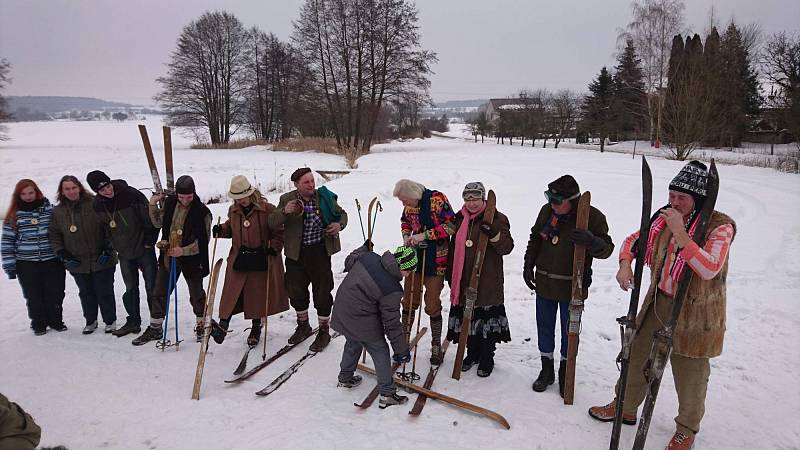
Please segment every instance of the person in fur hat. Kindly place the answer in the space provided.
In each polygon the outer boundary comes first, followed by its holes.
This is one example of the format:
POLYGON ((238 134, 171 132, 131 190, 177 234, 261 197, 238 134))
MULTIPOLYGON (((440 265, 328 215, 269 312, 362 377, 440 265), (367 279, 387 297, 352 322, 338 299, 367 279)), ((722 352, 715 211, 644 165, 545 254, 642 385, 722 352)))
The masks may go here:
MULTIPOLYGON (((675 418, 676 430, 666 449, 673 450, 686 450, 691 448, 705 410, 704 406, 710 370, 709 359, 721 354, 725 330, 726 300, 726 282, 729 250, 736 232, 735 222, 725 214, 715 211, 711 214, 705 235, 705 243, 702 248, 692 240, 706 195, 707 169, 702 162, 692 161, 685 165, 669 185, 669 203, 655 214, 651 220, 645 255, 635 255, 635 241, 641 238, 638 231, 630 235, 624 242, 619 255, 619 268, 616 278, 621 289, 628 290, 633 282, 632 260, 637 257, 645 257, 645 262, 651 269, 651 283, 636 320, 636 332, 631 346, 630 365, 623 405, 623 423, 631 425, 636 423, 638 406, 644 401, 648 384, 644 374, 644 367, 649 357, 654 332, 661 328, 671 313, 673 298, 682 274, 688 269, 694 273, 676 325, 670 361, 680 410, 675 418)), ((590 416, 600 421, 609 422, 614 420, 617 399, 604 406, 595 406, 589 409, 590 416)))

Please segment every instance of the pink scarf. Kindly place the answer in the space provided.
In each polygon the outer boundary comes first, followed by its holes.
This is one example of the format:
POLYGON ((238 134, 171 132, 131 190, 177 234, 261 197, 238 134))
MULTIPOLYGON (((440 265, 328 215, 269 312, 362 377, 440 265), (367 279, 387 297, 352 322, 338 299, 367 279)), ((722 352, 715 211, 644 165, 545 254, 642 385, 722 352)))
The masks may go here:
MULTIPOLYGON (((655 242, 658 235, 666 226, 666 222, 663 217, 659 216, 652 222, 648 236, 645 263, 648 267, 652 267, 653 262, 652 260, 655 249, 655 242)), ((679 282, 684 269, 685 269, 686 262, 682 256, 678 255, 670 272, 671 277, 675 282, 679 282)), ((699 214, 696 214, 688 231, 688 234, 691 239, 694 235, 699 221, 699 214)))
POLYGON ((450 295, 451 305, 458 305, 460 294, 460 283, 463 272, 466 253, 466 242, 469 233, 471 220, 483 213, 486 207, 486 202, 484 202, 480 209, 476 213, 472 214, 467 210, 466 205, 462 206, 460 211, 463 217, 463 221, 457 231, 455 239, 455 248, 453 262, 451 281, 451 290, 450 295))

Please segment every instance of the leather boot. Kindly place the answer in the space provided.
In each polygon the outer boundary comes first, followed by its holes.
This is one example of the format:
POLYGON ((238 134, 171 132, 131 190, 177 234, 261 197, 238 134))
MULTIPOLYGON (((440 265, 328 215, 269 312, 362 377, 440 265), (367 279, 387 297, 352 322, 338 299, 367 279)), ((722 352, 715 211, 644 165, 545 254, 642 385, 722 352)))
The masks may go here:
POLYGON ((532 385, 533 390, 537 392, 544 392, 549 385, 553 384, 555 380, 554 367, 554 362, 552 358, 545 357, 541 357, 542 368, 537 378, 532 385))

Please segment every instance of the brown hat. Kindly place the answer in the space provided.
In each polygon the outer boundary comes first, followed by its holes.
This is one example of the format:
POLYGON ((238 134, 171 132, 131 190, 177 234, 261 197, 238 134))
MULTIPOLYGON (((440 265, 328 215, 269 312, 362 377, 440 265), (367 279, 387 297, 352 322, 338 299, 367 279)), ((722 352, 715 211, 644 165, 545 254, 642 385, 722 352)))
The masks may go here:
POLYGON ((304 168, 299 168, 293 172, 290 178, 292 182, 298 182, 300 178, 306 174, 311 172, 311 169, 307 167, 302 167, 304 168))
POLYGON ((246 177, 242 175, 237 175, 232 178, 228 195, 231 199, 236 200, 248 197, 254 193, 255 189, 246 177))

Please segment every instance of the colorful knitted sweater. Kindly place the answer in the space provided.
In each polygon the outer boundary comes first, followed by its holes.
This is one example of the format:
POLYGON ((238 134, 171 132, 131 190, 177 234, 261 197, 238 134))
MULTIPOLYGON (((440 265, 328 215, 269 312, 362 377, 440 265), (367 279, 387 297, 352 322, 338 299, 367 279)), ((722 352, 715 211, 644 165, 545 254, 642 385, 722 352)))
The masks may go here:
POLYGON ((425 190, 418 207, 405 207, 401 217, 401 232, 404 237, 424 232, 429 249, 425 252, 418 249, 418 258, 419 264, 416 271, 422 273, 423 253, 426 259, 425 264, 425 271, 427 276, 444 276, 447 264, 449 237, 455 234, 457 229, 454 224, 455 214, 446 196, 442 193, 437 191, 425 190))

